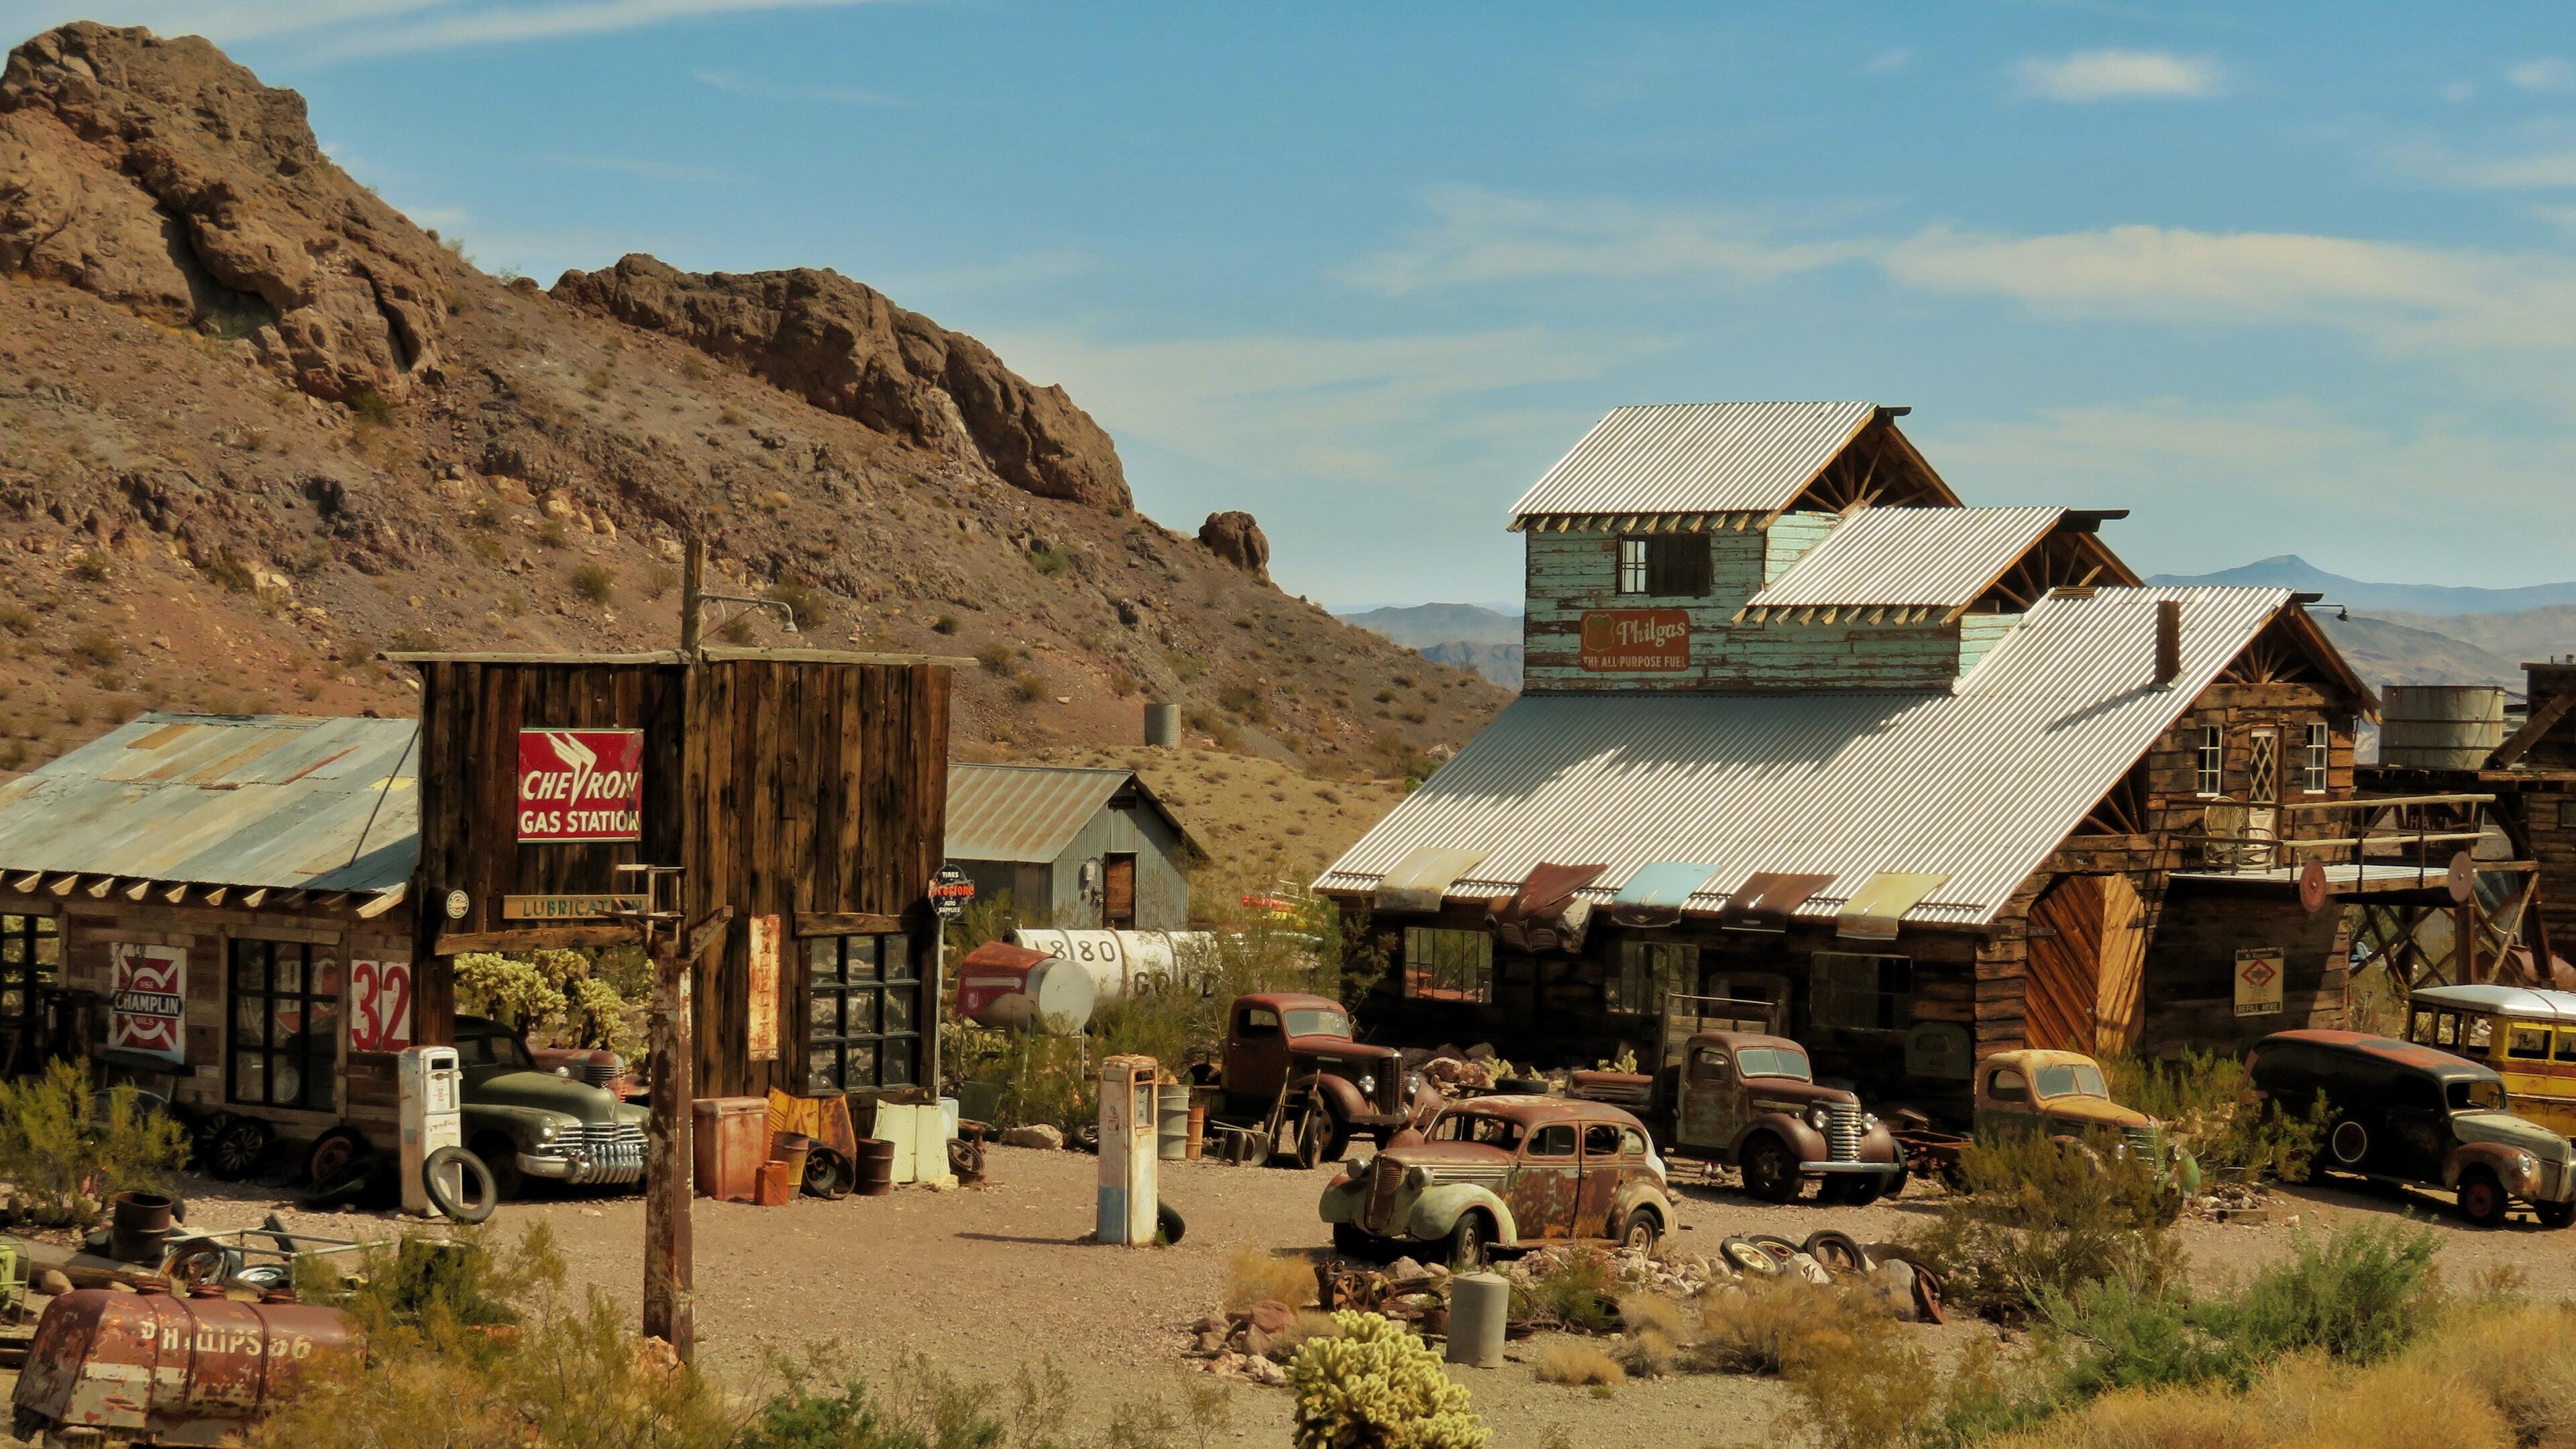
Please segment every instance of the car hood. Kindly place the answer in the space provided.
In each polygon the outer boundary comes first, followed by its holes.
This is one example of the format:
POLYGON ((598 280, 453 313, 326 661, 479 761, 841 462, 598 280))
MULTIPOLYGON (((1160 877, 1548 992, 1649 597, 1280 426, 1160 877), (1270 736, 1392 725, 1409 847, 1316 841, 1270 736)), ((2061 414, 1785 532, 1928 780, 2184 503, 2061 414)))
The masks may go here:
POLYGON ((2154 1119, 2140 1111, 2126 1107, 2107 1098, 2079 1095, 2065 1095, 2043 1100, 2037 1109, 2044 1116, 2110 1128, 2151 1128, 2157 1125, 2154 1119))
POLYGON ((1352 1060, 1370 1060, 1393 1059, 1398 1055, 1394 1049, 1379 1046, 1360 1044, 1349 1038, 1317 1035, 1287 1037, 1288 1049, 1299 1055, 1330 1055, 1352 1060))
POLYGON ((1755 1109, 1802 1111, 1816 1104, 1850 1104, 1859 1101, 1855 1093, 1786 1077, 1756 1077, 1745 1080, 1744 1089, 1755 1109), (1784 1108, 1770 1107, 1772 1103, 1786 1104, 1784 1108))
POLYGON ((2452 1116, 2453 1131, 2462 1141, 2494 1143, 2525 1149, 2544 1161, 2561 1162, 2569 1160, 2571 1153, 2569 1142, 2546 1127, 2508 1112, 2468 1112, 2452 1116))
POLYGON ((641 1116, 640 1109, 621 1110, 625 1105, 604 1089, 542 1071, 522 1070, 503 1072, 467 1084, 463 1093, 463 1106, 499 1106, 546 1110, 569 1115, 587 1125, 608 1125, 622 1122, 630 1114, 641 1116))

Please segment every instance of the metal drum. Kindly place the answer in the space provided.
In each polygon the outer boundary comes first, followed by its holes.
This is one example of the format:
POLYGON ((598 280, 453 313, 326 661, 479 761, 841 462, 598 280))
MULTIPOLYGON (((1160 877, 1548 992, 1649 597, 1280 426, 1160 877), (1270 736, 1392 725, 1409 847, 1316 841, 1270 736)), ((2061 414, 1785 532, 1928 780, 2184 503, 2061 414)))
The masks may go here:
POLYGON ((1161 1161, 1182 1161, 1188 1159, 1189 1127, 1191 1114, 1190 1089, 1187 1084, 1161 1085, 1157 1091, 1157 1154, 1161 1161))
POLYGON ((135 1440, 210 1444, 238 1437, 239 1428, 292 1395, 302 1369, 320 1352, 358 1347, 362 1341, 354 1322, 340 1310, 296 1304, 243 1303, 224 1298, 178 1298, 157 1290, 136 1294, 81 1289, 54 1298, 39 1323, 12 1400, 20 1420, 41 1419, 58 1439, 84 1430, 113 1442, 135 1440))
POLYGON ((1459 1274, 1451 1280, 1451 1298, 1445 1356, 1447 1362, 1485 1368, 1499 1367, 1503 1361, 1511 1289, 1508 1281, 1490 1271, 1459 1274))
POLYGON ((2384 690, 2379 762, 2385 766, 2436 769, 2478 769, 2505 738, 2505 690, 2490 686, 2440 685, 2390 685, 2384 690))

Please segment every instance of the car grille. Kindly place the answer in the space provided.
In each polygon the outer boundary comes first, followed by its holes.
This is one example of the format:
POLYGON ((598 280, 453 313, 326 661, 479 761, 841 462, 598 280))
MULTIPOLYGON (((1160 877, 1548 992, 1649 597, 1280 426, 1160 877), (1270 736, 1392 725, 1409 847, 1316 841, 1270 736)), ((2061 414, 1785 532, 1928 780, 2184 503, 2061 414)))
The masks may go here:
POLYGON ((2132 1153, 2152 1166, 2162 1166, 2162 1146, 2160 1133, 2152 1128, 2127 1127, 2122 1129, 2123 1144, 2132 1153))
POLYGON ((563 1147, 579 1147, 586 1157, 569 1180, 575 1183, 615 1183, 636 1181, 643 1175, 646 1144, 645 1132, 640 1125, 586 1125, 561 1139, 563 1147))
POLYGON ((595 1057, 581 1061, 576 1068, 576 1078, 589 1085, 604 1088, 609 1087, 623 1075, 624 1067, 621 1060, 612 1056, 603 1060, 595 1057))
POLYGON ((1828 1147, 1828 1160, 1839 1162, 1859 1162, 1863 1130, 1861 1122, 1862 1110, 1856 1102, 1828 1104, 1829 1119, 1824 1133, 1828 1147))
POLYGON ((1363 1217, 1364 1226, 1371 1232, 1382 1233, 1387 1230, 1392 1214, 1394 1202, 1405 1176, 1405 1165, 1382 1153, 1375 1160, 1363 1217))

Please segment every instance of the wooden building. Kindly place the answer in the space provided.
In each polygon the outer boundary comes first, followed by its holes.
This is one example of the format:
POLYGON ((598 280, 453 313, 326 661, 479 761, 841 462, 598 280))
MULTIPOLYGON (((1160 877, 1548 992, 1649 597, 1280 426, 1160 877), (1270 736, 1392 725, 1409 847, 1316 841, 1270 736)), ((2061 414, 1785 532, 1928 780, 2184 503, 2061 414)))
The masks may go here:
POLYGON ((1190 885, 1183 868, 1197 850, 1181 823, 1132 770, 995 764, 958 764, 949 771, 945 859, 970 877, 982 902, 1008 895, 1015 914, 1030 926, 1159 931, 1184 930, 1190 919, 1190 885))
POLYGON ((1701 997, 1765 1001, 1826 1068, 1886 1095, 1938 1102, 1962 1094, 1974 1058, 2022 1045, 2155 1053, 2238 1046, 2275 1029, 2342 1023, 2345 944, 2337 901, 2399 884, 2384 864, 2288 843, 2342 838, 2353 790, 2352 731, 2376 702, 2287 590, 2144 587, 2097 534, 2116 511, 1964 508, 1896 428, 1897 409, 1827 403, 1622 408, 1605 419, 1514 508, 1529 553, 1528 671, 1523 696, 1318 879, 1390 961, 1362 1019, 1386 1040, 1493 1042, 1511 1059, 1584 1066, 1628 1048, 1652 1059, 1665 1005, 1701 997))

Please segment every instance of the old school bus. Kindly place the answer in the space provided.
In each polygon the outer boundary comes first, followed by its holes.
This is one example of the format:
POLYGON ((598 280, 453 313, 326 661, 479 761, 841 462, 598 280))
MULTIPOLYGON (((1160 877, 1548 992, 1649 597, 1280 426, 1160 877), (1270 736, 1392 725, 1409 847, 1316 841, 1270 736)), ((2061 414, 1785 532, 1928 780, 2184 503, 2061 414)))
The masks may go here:
POLYGON ((2408 1040, 2450 1051, 2489 1066, 2501 1076, 2515 1111, 2565 1136, 2576 1137, 2576 993, 2495 984, 2421 987, 2411 994, 2408 1040))

